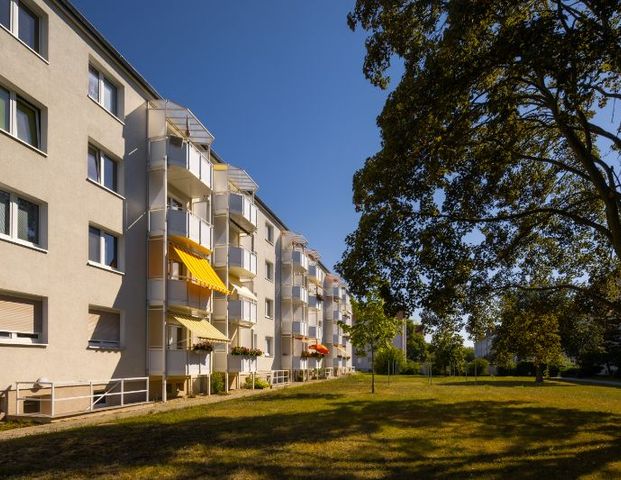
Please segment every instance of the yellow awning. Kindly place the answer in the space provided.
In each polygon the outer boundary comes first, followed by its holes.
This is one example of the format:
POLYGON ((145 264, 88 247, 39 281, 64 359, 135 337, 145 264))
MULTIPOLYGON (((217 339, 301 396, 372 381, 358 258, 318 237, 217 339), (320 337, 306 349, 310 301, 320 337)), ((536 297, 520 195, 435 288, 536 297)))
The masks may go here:
POLYGON ((189 330, 198 337, 214 343, 228 343, 229 341, 226 336, 210 323, 207 320, 179 314, 170 314, 170 317, 178 322, 189 330))
POLYGON ((337 354, 337 356, 347 356, 347 350, 339 346, 336 346, 337 354))
POLYGON ((210 264, 208 260, 188 251, 187 251, 171 242, 171 249, 178 257, 192 274, 193 277, 203 286, 212 290, 228 295, 229 293, 225 285, 210 264))

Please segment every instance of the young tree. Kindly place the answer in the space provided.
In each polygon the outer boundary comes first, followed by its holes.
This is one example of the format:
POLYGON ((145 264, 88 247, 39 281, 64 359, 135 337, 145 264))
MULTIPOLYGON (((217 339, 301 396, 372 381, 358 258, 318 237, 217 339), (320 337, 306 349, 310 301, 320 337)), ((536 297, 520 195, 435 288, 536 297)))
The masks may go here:
MULTIPOLYGON (((508 289, 591 291, 590 285, 617 268, 621 254, 621 187, 618 176, 619 131, 621 114, 615 112, 614 100, 621 100, 621 4, 618 0, 470 1, 401 0, 397 1, 358 0, 349 18, 351 28, 361 27, 369 32, 364 73, 373 84, 386 89, 390 62, 397 58, 405 70, 378 119, 383 146, 354 176, 354 204, 361 215, 357 230, 347 237, 347 249, 337 269, 349 282, 354 293, 363 290, 371 279, 391 279, 390 288, 384 296, 390 303, 430 309, 440 313, 474 313, 480 301, 508 289)), ((617 309, 618 299, 601 298, 617 309)))
POLYGON ((354 321, 351 326, 342 322, 338 323, 349 337, 353 346, 360 355, 364 355, 368 351, 371 357, 371 370, 372 374, 371 393, 375 393, 375 355, 382 347, 387 347, 398 333, 402 324, 402 319, 385 314, 384 302, 376 292, 371 292, 361 301, 352 300, 354 321))
POLYGON ((463 369, 465 357, 465 353, 463 343, 463 338, 449 326, 444 326, 439 329, 432 335, 431 348, 434 358, 434 362, 440 372, 446 374, 449 369, 455 368, 459 370, 463 369))
POLYGON ((417 362, 423 362, 427 361, 429 353, 429 347, 422 332, 417 330, 416 325, 411 320, 407 320, 406 327, 407 336, 406 343, 406 347, 407 359, 417 362))

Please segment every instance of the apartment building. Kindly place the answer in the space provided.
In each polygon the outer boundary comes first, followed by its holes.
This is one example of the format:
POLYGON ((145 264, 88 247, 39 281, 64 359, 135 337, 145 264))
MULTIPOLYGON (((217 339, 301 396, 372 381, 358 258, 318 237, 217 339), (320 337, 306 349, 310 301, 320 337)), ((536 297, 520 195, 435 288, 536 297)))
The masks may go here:
POLYGON ((214 137, 191 110, 159 95, 67 0, 0 0, 0 273, 0 413, 58 416, 189 394, 209 393, 212 373, 224 372, 227 388, 242 388, 246 377, 258 375, 284 382, 350 372, 351 350, 336 321, 352 316, 344 283, 331 274, 301 235, 294 234, 256 194, 259 187, 247 172, 226 162, 213 151, 214 137))

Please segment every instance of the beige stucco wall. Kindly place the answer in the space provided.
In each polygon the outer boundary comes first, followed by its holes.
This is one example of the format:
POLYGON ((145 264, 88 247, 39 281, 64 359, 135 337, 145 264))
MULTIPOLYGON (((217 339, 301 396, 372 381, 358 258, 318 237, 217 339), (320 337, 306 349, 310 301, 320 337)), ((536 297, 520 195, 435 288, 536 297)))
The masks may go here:
POLYGON ((145 375, 145 258, 144 251, 146 219, 142 216, 145 208, 146 135, 145 96, 121 69, 71 24, 52 3, 37 0, 36 5, 47 14, 49 29, 49 63, 39 58, 4 29, 0 29, 0 84, 13 89, 42 106, 47 142, 46 155, 36 152, 7 135, 0 132, 0 187, 23 193, 48 205, 47 253, 0 240, 0 290, 45 297, 44 328, 47 332, 47 346, 24 346, 0 344, 0 390, 18 380, 33 380, 40 377, 56 380, 98 379, 145 375), (87 321, 89 304, 121 310, 123 350, 118 351, 97 351, 88 349, 87 321), (122 236, 120 252, 125 276, 88 266, 88 231, 89 221, 122 236), (119 175, 126 201, 87 180, 87 147, 90 140, 123 161, 119 175), (89 61, 94 61, 122 87, 124 121, 117 120, 87 96, 89 61))

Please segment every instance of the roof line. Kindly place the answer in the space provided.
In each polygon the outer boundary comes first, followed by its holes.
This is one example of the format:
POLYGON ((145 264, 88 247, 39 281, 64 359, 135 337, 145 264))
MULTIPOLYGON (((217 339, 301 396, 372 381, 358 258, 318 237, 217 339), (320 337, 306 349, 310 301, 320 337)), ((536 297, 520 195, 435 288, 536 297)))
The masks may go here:
POLYGON ((69 0, 55 0, 56 3, 67 11, 81 27, 93 36, 95 40, 99 42, 105 51, 133 76, 144 89, 152 96, 159 99, 163 98, 157 91, 128 61, 97 29, 69 0))

